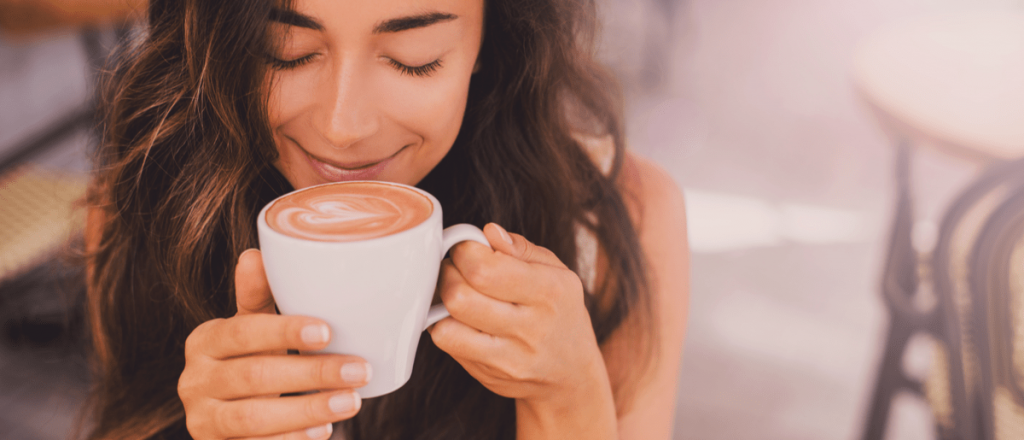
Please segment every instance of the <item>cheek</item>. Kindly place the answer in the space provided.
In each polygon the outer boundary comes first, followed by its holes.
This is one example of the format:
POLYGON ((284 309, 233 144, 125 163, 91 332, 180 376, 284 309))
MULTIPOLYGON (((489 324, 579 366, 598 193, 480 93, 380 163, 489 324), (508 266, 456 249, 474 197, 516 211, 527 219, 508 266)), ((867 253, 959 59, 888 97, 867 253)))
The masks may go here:
POLYGON ((402 125, 420 135, 431 148, 450 147, 459 131, 465 110, 469 81, 468 75, 453 76, 419 81, 403 81, 395 87, 389 88, 386 112, 402 125))
POLYGON ((273 136, 274 146, 277 153, 277 158, 273 164, 289 182, 295 188, 301 188, 317 183, 309 178, 308 171, 303 169, 302 158, 295 148, 288 147, 288 141, 284 136, 288 130, 284 129, 288 124, 300 119, 303 110, 311 105, 311 87, 303 85, 303 81, 297 80, 293 74, 287 74, 276 77, 268 88, 267 105, 267 119, 273 136))
POLYGON ((313 98, 312 92, 316 88, 309 86, 314 79, 306 75, 296 75, 294 72, 276 76, 272 81, 267 101, 268 121, 272 129, 276 129, 290 120, 294 119, 302 110, 310 105, 313 98))
POLYGON ((467 74, 465 78, 449 78, 445 81, 424 81, 424 85, 410 85, 407 81, 403 87, 392 89, 387 100, 388 111, 403 131, 409 132, 422 139, 422 145, 404 163, 404 168, 387 178, 416 186, 449 152, 460 130, 465 110, 468 91, 469 78, 467 74))

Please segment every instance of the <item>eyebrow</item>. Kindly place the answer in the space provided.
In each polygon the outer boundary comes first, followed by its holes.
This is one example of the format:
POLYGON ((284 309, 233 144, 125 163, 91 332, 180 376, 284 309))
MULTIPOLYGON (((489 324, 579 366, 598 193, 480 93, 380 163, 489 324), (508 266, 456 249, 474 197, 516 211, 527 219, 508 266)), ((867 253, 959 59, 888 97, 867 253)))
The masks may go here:
POLYGON ((459 17, 452 14, 437 12, 432 12, 418 15, 402 17, 388 20, 378 24, 374 27, 373 34, 390 33, 395 33, 407 30, 426 27, 438 23, 454 20, 459 17))
POLYGON ((321 23, 311 17, 289 10, 273 8, 270 13, 269 20, 288 25, 310 29, 318 31, 323 31, 325 28, 321 23))
MULTIPOLYGON (((372 31, 373 34, 395 33, 407 30, 426 27, 438 23, 454 20, 459 17, 452 14, 436 12, 390 19, 377 24, 372 31)), ((320 31, 324 31, 325 27, 317 20, 309 16, 289 10, 273 8, 270 13, 269 20, 288 25, 320 31)))

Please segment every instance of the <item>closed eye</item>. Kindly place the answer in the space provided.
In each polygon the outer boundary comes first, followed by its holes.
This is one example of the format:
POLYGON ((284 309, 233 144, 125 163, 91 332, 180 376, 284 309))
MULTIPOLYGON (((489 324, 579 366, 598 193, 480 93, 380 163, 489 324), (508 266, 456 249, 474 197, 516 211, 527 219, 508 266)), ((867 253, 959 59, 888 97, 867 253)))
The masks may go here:
POLYGON ((419 66, 408 66, 392 59, 388 58, 389 63, 403 74, 418 77, 425 77, 429 76, 438 70, 442 66, 440 58, 429 63, 419 66))
POLYGON ((267 56, 268 61, 275 70, 287 70, 294 69, 313 61, 318 54, 317 53, 313 53, 293 60, 282 60, 272 56, 267 56))

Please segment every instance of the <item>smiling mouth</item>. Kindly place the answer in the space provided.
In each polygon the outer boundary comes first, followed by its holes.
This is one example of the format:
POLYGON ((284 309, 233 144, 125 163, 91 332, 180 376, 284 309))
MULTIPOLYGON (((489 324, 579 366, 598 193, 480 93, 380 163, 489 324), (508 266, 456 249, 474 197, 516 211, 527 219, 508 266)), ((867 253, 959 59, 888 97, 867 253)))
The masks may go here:
POLYGON ((304 151, 310 159, 328 166, 346 171, 357 171, 370 168, 394 157, 404 150, 408 146, 403 146, 403 147, 391 155, 382 159, 371 162, 367 162, 354 164, 340 164, 320 158, 304 150, 304 151))

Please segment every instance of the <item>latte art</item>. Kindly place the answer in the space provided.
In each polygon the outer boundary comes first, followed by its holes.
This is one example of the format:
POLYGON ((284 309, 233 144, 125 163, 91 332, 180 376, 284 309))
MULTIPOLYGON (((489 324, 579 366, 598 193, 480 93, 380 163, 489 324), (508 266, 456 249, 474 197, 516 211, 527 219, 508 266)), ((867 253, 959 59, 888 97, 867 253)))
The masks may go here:
POLYGON ((359 182, 327 185, 297 192, 276 201, 267 212, 267 223, 271 228, 287 235, 308 240, 337 242, 365 240, 398 233, 420 224, 430 216, 432 209, 431 201, 417 192, 383 183, 359 182))
POLYGON ((332 196, 322 196, 309 199, 303 206, 295 206, 281 209, 276 216, 276 228, 290 235, 297 235, 305 238, 326 241, 332 241, 340 239, 353 240, 369 238, 379 235, 383 232, 401 229, 400 224, 403 218, 401 209, 394 203, 380 197, 361 195, 348 195, 344 201, 332 196))

